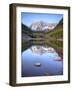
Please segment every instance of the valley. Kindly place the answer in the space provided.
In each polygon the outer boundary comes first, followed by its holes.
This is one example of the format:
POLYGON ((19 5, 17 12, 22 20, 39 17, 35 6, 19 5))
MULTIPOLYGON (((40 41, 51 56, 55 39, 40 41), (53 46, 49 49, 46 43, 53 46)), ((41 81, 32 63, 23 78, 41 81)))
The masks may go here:
POLYGON ((37 30, 39 31, 34 30, 36 31, 32 30, 30 30, 32 29, 26 26, 27 25, 22 24, 22 43, 24 43, 28 41, 32 41, 34 43, 40 43, 38 42, 42 43, 46 43, 51 44, 55 47, 57 48, 61 48, 62 50, 63 44, 63 20, 62 18, 58 24, 57 24, 53 30, 49 30, 43 31, 39 30, 41 31, 37 30))

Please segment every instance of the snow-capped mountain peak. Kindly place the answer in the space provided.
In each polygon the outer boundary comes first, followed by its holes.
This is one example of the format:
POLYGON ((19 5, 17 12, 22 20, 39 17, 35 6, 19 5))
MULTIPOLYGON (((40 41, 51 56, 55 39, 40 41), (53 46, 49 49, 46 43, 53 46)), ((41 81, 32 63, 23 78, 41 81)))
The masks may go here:
POLYGON ((30 28, 34 31, 44 31, 53 30, 56 26, 58 24, 52 23, 46 23, 42 21, 37 21, 39 22, 33 22, 30 26, 30 28))

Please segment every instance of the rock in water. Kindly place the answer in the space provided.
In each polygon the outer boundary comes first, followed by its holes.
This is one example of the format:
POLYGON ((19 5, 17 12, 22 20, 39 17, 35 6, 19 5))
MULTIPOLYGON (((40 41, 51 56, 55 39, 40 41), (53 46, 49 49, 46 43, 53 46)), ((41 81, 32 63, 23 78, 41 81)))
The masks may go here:
POLYGON ((38 62, 38 63, 33 64, 37 67, 40 67, 41 65, 42 64, 38 62))

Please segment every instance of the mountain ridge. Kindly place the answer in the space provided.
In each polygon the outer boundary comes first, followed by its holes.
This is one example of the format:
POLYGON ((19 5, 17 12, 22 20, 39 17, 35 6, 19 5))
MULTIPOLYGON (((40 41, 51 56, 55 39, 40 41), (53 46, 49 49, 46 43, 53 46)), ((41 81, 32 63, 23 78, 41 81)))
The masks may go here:
POLYGON ((57 23, 48 23, 41 21, 36 21, 38 22, 33 22, 30 26, 30 27, 32 31, 47 31, 52 30, 56 27, 57 23))

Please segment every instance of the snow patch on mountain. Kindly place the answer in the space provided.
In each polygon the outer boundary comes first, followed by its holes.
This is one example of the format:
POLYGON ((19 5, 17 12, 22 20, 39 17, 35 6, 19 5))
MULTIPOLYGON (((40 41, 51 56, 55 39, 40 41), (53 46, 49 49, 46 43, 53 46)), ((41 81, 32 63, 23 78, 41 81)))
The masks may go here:
POLYGON ((37 21, 39 22, 33 22, 30 26, 30 28, 34 31, 44 31, 53 30, 56 26, 58 24, 54 23, 46 23, 42 21, 37 21))

